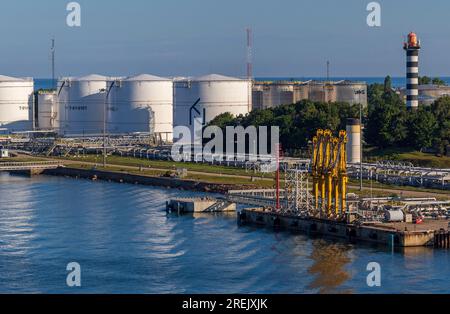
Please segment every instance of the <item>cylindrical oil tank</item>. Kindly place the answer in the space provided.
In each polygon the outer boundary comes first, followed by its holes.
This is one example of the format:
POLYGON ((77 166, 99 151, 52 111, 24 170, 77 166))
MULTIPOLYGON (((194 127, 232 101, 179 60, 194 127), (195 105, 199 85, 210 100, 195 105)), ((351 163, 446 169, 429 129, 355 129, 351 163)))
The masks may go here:
POLYGON ((348 140, 346 148, 347 152, 347 163, 360 163, 361 159, 361 123, 359 119, 347 119, 347 132, 348 140))
POLYGON ((252 108, 253 110, 258 109, 263 109, 264 107, 263 97, 264 93, 264 84, 258 83, 254 83, 252 89, 252 108))
POLYGON ((34 83, 32 78, 16 78, 5 76, 0 76, 0 129, 3 132, 26 131, 31 131, 33 128, 33 103, 34 83))
POLYGON ((173 133, 173 80, 146 74, 139 75, 120 80, 115 80, 108 82, 107 105, 108 103, 108 116, 107 123, 109 132, 115 134, 146 133, 157 134, 164 141, 171 142, 173 133))
POLYGON ((267 97, 264 98, 268 101, 264 106, 265 108, 276 107, 282 105, 293 104, 294 102, 293 87, 293 83, 274 82, 274 83, 268 85, 268 89, 264 92, 267 92, 267 97))
POLYGON ((294 85, 293 94, 293 102, 296 103, 302 100, 310 99, 309 98, 309 83, 298 83, 294 85))
POLYGON ((367 84, 363 82, 356 82, 344 81, 335 84, 336 92, 336 101, 341 102, 346 102, 353 105, 356 104, 362 104, 364 107, 367 106, 367 84))
POLYGON ((37 128, 41 130, 55 130, 59 128, 58 121, 58 109, 56 93, 57 92, 53 91, 40 90, 36 92, 35 99, 35 108, 37 111, 37 128))
POLYGON ((63 78, 58 81, 57 94, 59 113, 60 134, 64 135, 89 135, 100 134, 103 132, 104 116, 106 109, 106 91, 107 83, 110 79, 107 77, 93 74, 84 77, 74 78, 63 78))
POLYGON ((309 100, 316 102, 325 102, 326 100, 326 92, 324 84, 320 82, 310 82, 308 85, 309 89, 308 93, 309 97, 309 100))
POLYGON ((252 82, 249 80, 213 74, 191 79, 183 79, 174 81, 174 126, 187 126, 193 129, 194 121, 198 121, 203 124, 206 124, 219 115, 228 112, 235 116, 248 114, 252 107, 252 82))
POLYGON ((388 222, 402 222, 405 220, 405 216, 402 210, 386 210, 385 213, 385 220, 388 222))

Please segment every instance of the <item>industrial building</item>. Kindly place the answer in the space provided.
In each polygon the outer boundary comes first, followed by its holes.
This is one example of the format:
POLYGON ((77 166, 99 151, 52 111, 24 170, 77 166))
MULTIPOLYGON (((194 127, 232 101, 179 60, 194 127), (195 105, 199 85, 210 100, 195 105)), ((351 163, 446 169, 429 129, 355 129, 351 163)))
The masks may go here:
POLYGON ((248 114, 252 109, 252 98, 251 91, 252 83, 250 80, 224 76, 222 75, 213 74, 191 79, 187 78, 175 79, 174 84, 174 126, 185 126, 190 127, 192 131, 196 120, 202 125, 205 125, 217 116, 223 113, 228 112, 235 116, 248 114))
POLYGON ((255 81, 253 87, 252 93, 253 105, 253 109, 263 109, 270 108, 285 104, 293 104, 305 99, 320 102, 346 102, 352 104, 358 104, 367 105, 367 85, 365 82, 345 81, 326 82, 314 81, 299 82, 297 81, 277 81, 261 82, 255 81))
POLYGON ((57 89, 57 98, 59 114, 59 119, 58 123, 60 127, 60 133, 63 135, 74 135, 99 134, 103 132, 104 126, 105 96, 106 96, 107 84, 111 79, 105 76, 92 74, 87 76, 75 78, 63 78, 58 80, 57 89))
POLYGON ((33 101, 34 83, 32 78, 17 78, 5 76, 0 76, 0 132, 5 132, 10 133, 10 132, 31 130, 33 127, 33 101))
POLYGON ((163 141, 168 142, 172 141, 173 127, 173 80, 147 74, 140 75, 123 79, 113 80, 108 82, 107 103, 107 127, 108 133, 114 134, 145 133, 157 134, 163 141))

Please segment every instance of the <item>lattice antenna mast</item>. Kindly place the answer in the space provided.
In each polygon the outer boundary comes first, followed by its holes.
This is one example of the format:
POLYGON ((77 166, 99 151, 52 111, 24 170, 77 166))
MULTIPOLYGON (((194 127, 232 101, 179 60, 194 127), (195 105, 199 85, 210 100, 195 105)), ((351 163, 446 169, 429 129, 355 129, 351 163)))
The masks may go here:
POLYGON ((52 87, 55 88, 55 39, 54 36, 51 40, 51 59, 52 77, 52 87))
POLYGON ((253 33, 251 28, 247 28, 246 30, 247 34, 247 79, 252 80, 253 78, 253 33))

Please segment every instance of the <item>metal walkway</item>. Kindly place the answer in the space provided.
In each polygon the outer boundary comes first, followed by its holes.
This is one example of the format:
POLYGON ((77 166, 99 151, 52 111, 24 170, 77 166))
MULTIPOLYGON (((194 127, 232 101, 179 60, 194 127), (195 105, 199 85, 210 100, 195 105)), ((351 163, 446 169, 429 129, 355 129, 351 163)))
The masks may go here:
POLYGON ((60 162, 56 161, 44 161, 42 162, 0 162, 0 171, 11 171, 32 170, 36 170, 55 169, 64 165, 60 162))

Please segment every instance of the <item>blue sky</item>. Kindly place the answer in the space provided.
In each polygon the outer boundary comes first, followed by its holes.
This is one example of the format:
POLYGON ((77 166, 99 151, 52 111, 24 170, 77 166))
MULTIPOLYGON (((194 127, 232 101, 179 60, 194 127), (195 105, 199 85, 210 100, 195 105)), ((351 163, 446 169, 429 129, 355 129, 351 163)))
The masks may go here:
POLYGON ((1 43, 0 74, 21 76, 50 77, 50 38, 53 34, 57 40, 57 75, 80 75, 90 73, 99 73, 109 75, 126 75, 146 72, 159 75, 197 75, 213 72, 238 76, 245 75, 246 50, 245 45, 245 28, 251 26, 254 32, 254 71, 256 76, 324 76, 326 60, 330 60, 332 64, 331 72, 332 76, 383 76, 387 74, 398 76, 404 75, 404 54, 401 48, 404 35, 413 30, 417 32, 422 41, 421 64, 421 74, 436 75, 450 75, 450 24, 448 20, 450 5, 449 0, 378 0, 382 7, 382 26, 378 28, 369 28, 366 23, 368 0, 172 0, 79 0, 82 10, 82 25, 79 29, 66 26, 66 0, 3 0, 0 4, 0 25, 1 43))

